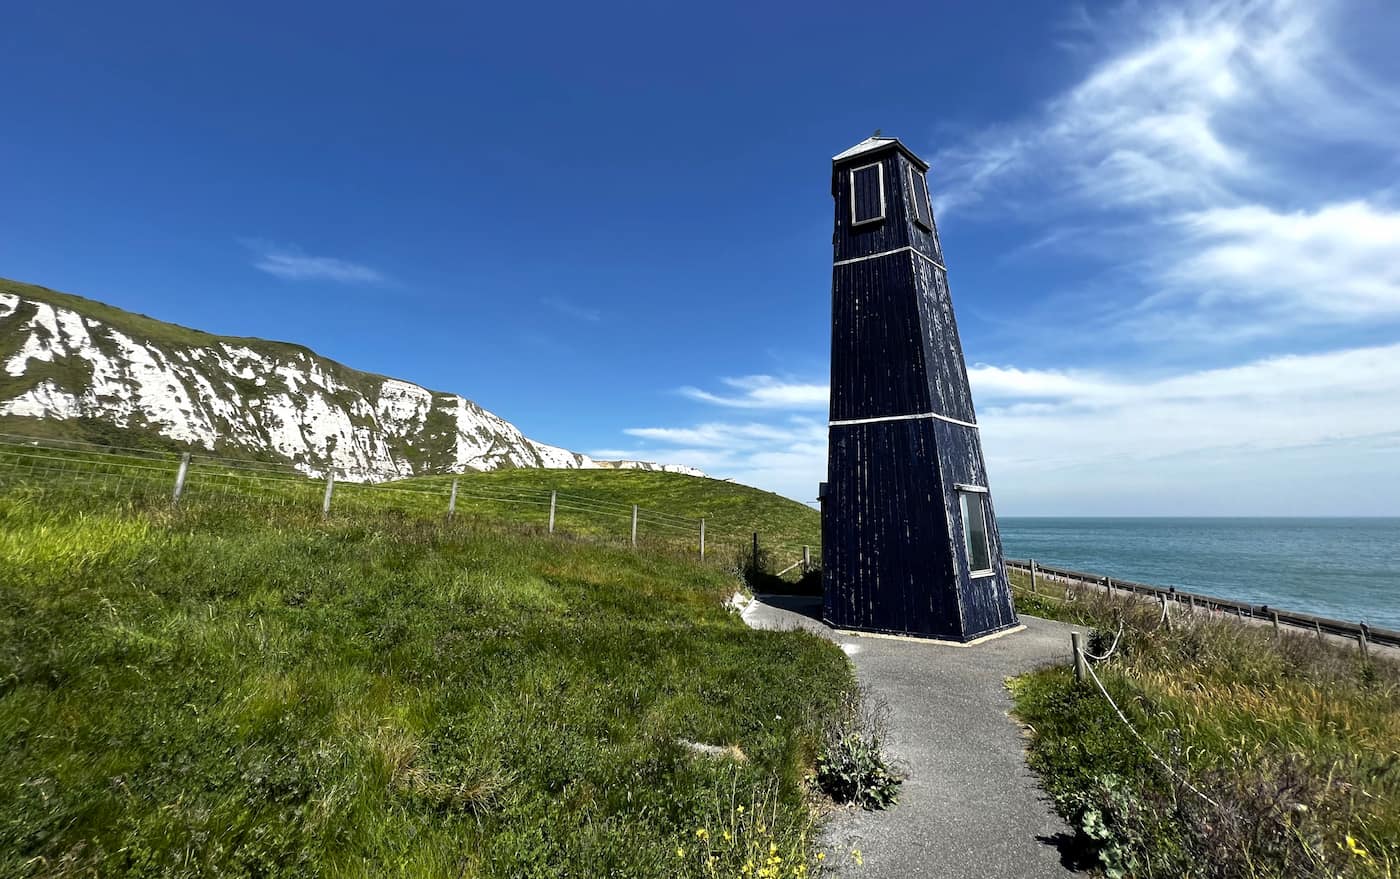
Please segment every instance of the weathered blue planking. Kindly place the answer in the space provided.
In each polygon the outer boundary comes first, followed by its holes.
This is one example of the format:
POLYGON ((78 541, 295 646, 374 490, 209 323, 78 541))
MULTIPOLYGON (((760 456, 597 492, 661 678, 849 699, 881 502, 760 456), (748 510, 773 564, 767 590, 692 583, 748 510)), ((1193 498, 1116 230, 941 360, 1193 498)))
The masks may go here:
POLYGON ((833 158, 835 215, 829 465, 822 506, 825 619, 840 628, 968 641, 1016 625, 961 346, 954 317, 939 240, 924 188, 927 165, 895 139, 874 137, 833 158), (984 501, 990 562, 986 570, 970 571, 961 503, 962 492, 973 492, 984 501))

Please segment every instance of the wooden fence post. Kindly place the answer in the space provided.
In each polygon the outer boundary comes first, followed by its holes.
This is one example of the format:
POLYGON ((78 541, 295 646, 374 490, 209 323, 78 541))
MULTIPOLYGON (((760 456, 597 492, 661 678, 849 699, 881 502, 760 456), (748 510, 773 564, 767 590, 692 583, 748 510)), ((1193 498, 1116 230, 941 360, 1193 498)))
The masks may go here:
POLYGON ((328 473, 326 487, 323 500, 323 518, 328 517, 330 512, 334 486, 335 478, 333 473, 328 473))
POLYGON ((1281 637, 1280 621, 1279 620, 1278 612, 1271 610, 1270 615, 1272 626, 1276 637, 1281 637))
POLYGON ((803 545, 802 572, 804 575, 811 570, 811 566, 810 545, 803 545))
POLYGON ((1033 558, 1029 560, 1030 582, 1030 589, 1033 594, 1037 594, 1037 574, 1035 561, 1033 558))
POLYGON ((1112 600, 1113 594, 1113 583, 1112 578, 1105 576, 1105 584, 1107 592, 1108 598, 1112 600))
POLYGON ((554 533, 555 525, 556 506, 557 498, 557 489, 551 492, 550 507, 548 525, 548 531, 550 534, 554 533))
POLYGON ((632 506, 631 531, 631 544, 634 549, 637 544, 638 512, 638 505, 634 504, 632 506))
POLYGON ((699 541, 700 560, 704 560, 706 551, 705 540, 705 519, 703 516, 700 520, 699 541))
POLYGON ((1071 631, 1071 638, 1075 678, 1077 683, 1083 683, 1087 676, 1086 662, 1082 646, 1081 633, 1077 631, 1071 631))
POLYGON ((458 490, 458 479, 452 479, 447 518, 449 522, 454 519, 458 490))
POLYGON ((185 451, 181 456, 172 496, 172 505, 178 505, 185 486, 186 481, 191 458, 191 454, 185 451))
POLYGON ((1368 659, 1368 644, 1369 628, 1365 622, 1359 624, 1358 636, 1357 634, 1359 651, 1363 660, 1368 659))

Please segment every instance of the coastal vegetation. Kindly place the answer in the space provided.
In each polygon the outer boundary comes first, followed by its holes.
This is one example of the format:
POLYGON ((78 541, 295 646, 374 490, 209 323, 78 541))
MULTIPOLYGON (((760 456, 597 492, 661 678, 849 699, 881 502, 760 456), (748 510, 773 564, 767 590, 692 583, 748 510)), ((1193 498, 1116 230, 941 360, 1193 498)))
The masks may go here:
MULTIPOLYGON (((723 603, 739 584, 730 568, 663 545, 630 546, 577 534, 545 535, 540 524, 462 505, 451 523, 437 509, 337 495, 333 516, 321 518, 318 487, 291 490, 272 483, 256 495, 201 491, 196 469, 180 510, 170 509, 168 473, 149 484, 98 479, 70 492, 29 478, 0 486, 0 874, 8 876, 633 876, 804 875, 816 865, 810 783, 826 723, 854 687, 848 662, 836 647, 808 633, 750 631, 723 603)), ((570 489, 737 523, 767 522, 790 539, 805 538, 811 511, 764 493, 682 475, 593 472, 570 489)), ((560 486, 558 470, 489 475, 499 485, 560 486)))
POLYGON ((1091 664, 1092 677, 1080 684, 1069 668, 1046 668, 1011 681, 1017 715, 1031 734, 1030 760, 1063 817, 1076 828, 1080 852, 1115 876, 1266 877, 1393 877, 1400 873, 1400 666, 1377 651, 1363 657, 1356 646, 1219 617, 1174 613, 1169 626, 1156 605, 1120 595, 1111 599, 1094 588, 1078 593, 1030 593, 1024 573, 1012 573, 1021 613, 1068 621, 1085 627, 1089 653, 1109 658, 1091 664))

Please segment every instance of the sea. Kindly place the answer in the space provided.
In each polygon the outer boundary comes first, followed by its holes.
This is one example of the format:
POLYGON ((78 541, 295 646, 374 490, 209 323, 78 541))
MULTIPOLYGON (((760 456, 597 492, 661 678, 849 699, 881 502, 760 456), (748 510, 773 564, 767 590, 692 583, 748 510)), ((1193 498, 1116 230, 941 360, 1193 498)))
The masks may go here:
POLYGON ((1209 595, 1400 630, 1400 518, 998 518, 1005 556, 1165 587, 1171 586, 1209 595))

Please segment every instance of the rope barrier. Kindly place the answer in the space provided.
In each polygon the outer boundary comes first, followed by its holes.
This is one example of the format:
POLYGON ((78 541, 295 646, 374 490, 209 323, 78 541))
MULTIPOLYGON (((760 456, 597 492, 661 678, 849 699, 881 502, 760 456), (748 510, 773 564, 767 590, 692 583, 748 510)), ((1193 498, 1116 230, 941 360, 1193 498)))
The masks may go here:
POLYGON ((1123 723, 1156 762, 1160 764, 1169 775, 1203 800, 1217 809, 1221 809, 1221 805, 1204 793, 1182 776, 1163 758, 1150 746, 1142 735, 1133 725, 1109 693, 1095 672, 1092 664, 1085 664, 1086 669, 1100 691, 1123 723))

